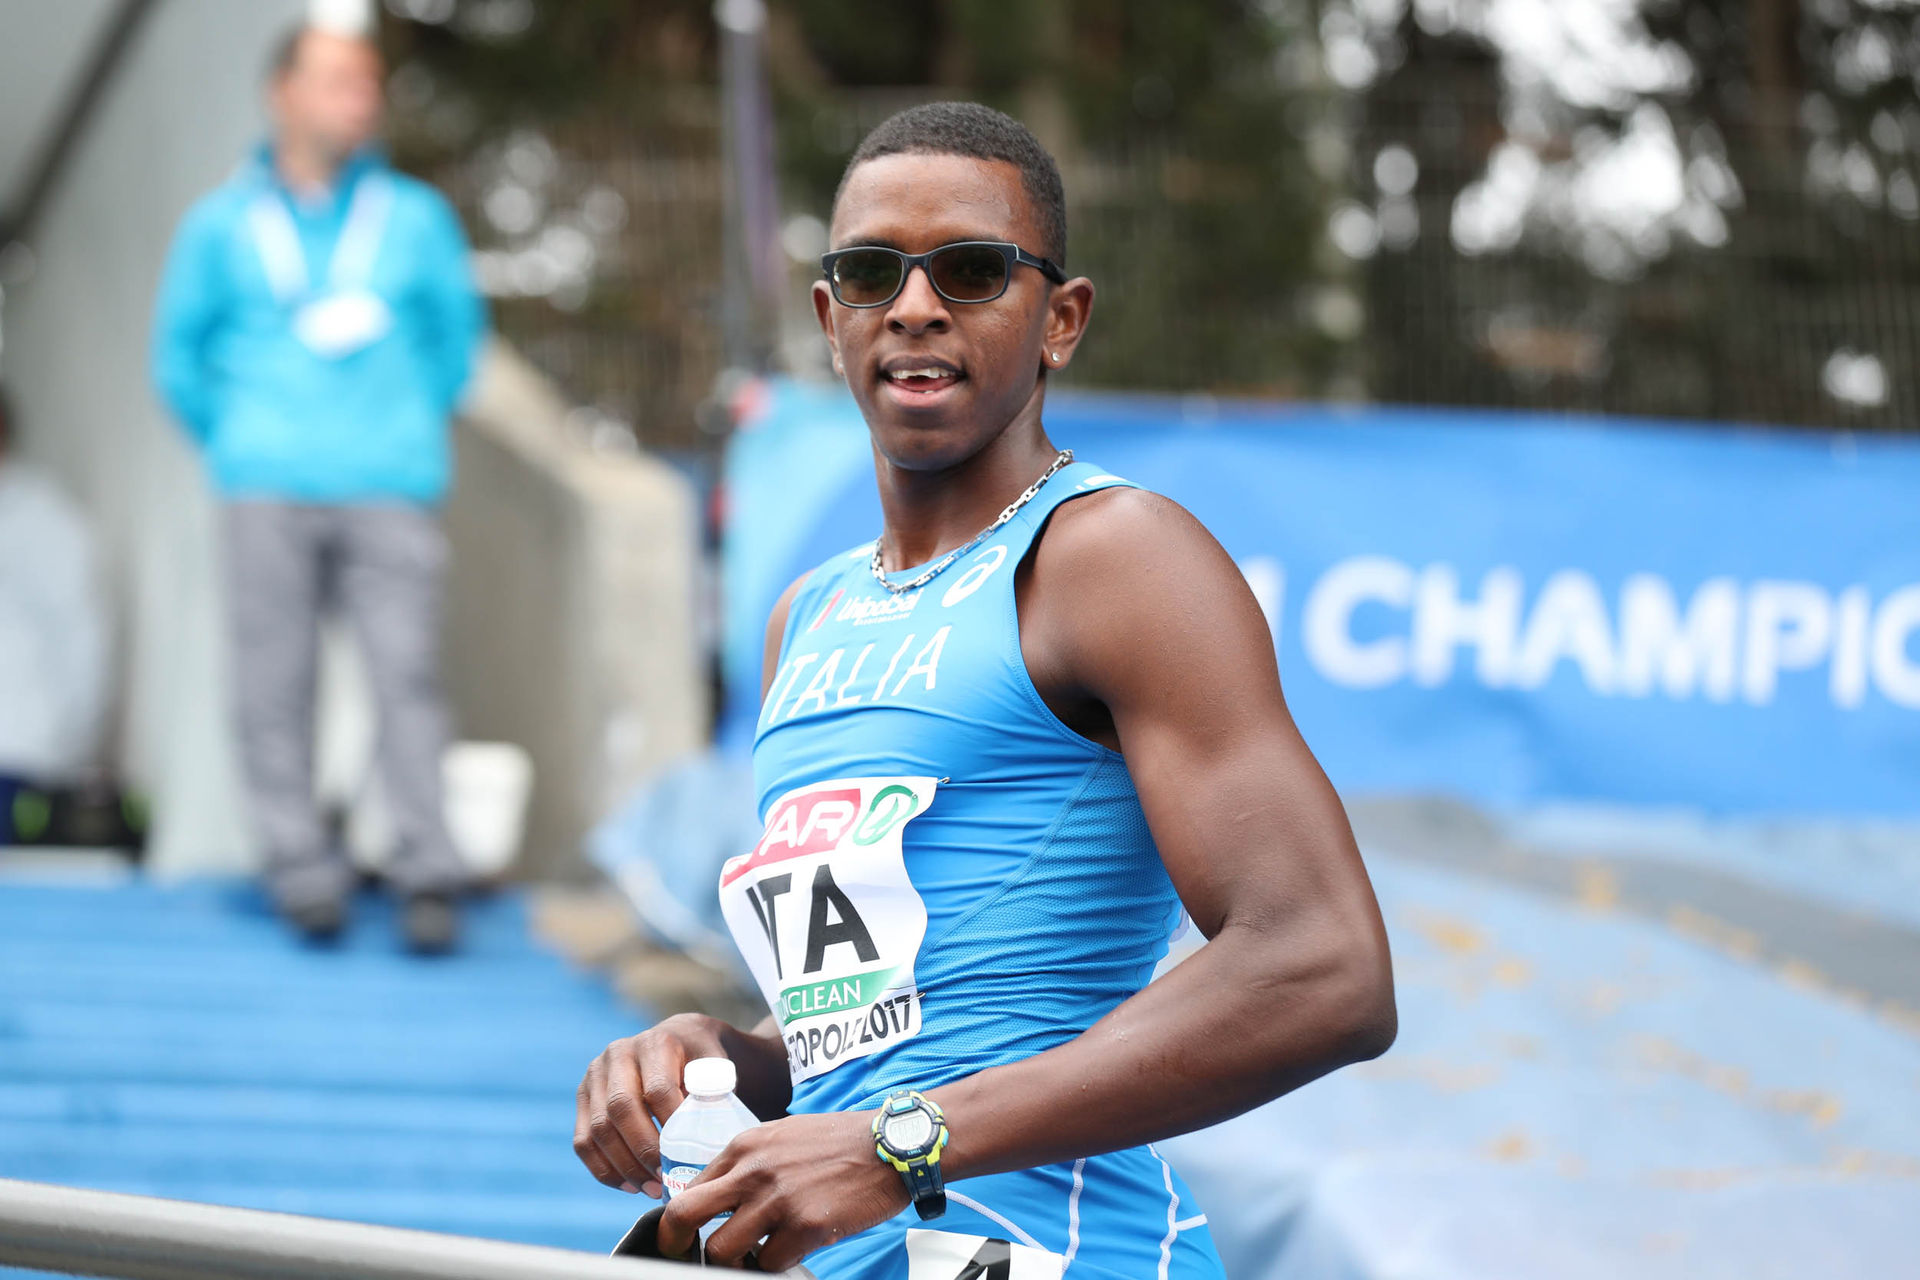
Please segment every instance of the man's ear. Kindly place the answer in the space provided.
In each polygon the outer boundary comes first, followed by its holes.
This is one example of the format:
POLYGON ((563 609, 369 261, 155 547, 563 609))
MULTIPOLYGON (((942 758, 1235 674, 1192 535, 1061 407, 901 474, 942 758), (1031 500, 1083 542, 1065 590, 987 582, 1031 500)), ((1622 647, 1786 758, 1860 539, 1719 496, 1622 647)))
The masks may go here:
POLYGON ((812 284, 811 295, 817 321, 827 341, 831 354, 834 371, 840 378, 845 376, 833 323, 833 303, 830 289, 825 281, 817 281, 812 284))
POLYGON ((1067 366, 1090 321, 1094 297, 1093 281, 1085 277, 1075 277, 1052 289, 1048 300, 1048 313, 1041 362, 1043 369, 1058 371, 1067 366))

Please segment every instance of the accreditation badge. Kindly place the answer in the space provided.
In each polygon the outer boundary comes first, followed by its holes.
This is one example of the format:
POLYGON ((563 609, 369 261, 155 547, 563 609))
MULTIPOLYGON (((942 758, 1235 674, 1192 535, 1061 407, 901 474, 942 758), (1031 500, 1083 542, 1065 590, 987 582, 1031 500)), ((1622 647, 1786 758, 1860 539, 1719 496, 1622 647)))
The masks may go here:
POLYGON ((294 315, 293 332, 305 347, 325 359, 340 359, 364 349, 387 335, 394 326, 393 314, 386 302, 370 290, 361 289, 328 293, 301 306, 294 315))

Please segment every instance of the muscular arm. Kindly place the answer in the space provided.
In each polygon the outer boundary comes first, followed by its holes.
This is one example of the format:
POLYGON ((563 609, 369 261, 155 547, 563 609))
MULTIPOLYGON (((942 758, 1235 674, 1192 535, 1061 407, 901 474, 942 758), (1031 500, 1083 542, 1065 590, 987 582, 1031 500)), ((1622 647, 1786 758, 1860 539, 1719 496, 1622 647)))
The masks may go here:
POLYGON ((1092 699, 1107 709, 1165 866, 1186 908, 1211 943, 1074 1040, 1026 1061, 986 1071, 931 1093, 950 1114, 949 1177, 964 1177, 1091 1155, 1190 1131, 1251 1108, 1347 1063, 1376 1056, 1392 1042, 1396 1027, 1387 943, 1375 900, 1340 802, 1293 725, 1281 692, 1270 633, 1236 566, 1200 524, 1174 503, 1154 495, 1120 489, 1060 507, 1034 558, 1023 613, 1023 648, 1042 692, 1092 699))

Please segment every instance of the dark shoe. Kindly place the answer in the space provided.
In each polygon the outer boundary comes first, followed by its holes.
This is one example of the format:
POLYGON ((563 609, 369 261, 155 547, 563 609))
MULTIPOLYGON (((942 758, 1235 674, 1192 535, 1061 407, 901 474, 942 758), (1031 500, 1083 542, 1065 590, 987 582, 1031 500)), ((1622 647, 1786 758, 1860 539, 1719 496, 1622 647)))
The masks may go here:
POLYGON ((452 951, 457 944, 460 930, 459 910, 451 897, 437 894, 420 894, 409 898, 405 904, 402 920, 402 931, 407 948, 417 955, 440 955, 452 951))
POLYGON ((318 945, 330 944, 338 940, 346 924, 346 910, 344 902, 336 899, 322 898, 284 907, 282 914, 306 943, 318 945))

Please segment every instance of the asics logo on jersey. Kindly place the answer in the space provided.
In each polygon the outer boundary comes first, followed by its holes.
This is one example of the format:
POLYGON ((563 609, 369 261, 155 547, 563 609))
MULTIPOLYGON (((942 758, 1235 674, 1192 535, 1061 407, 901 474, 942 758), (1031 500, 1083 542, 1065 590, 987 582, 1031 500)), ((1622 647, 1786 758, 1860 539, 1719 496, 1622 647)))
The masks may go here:
POLYGON ((976 557, 967 570, 947 590, 942 599, 942 607, 951 607, 961 602, 978 590, 1006 560, 1008 549, 1004 543, 989 548, 976 557))

